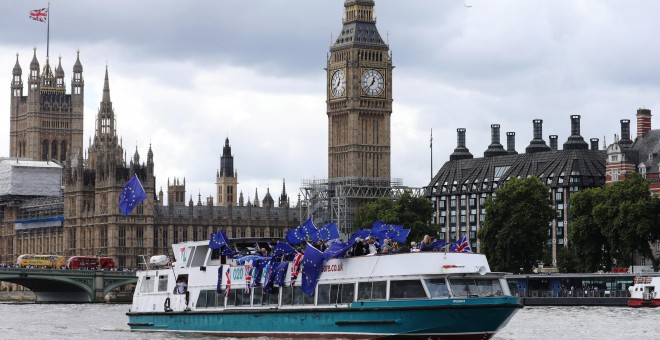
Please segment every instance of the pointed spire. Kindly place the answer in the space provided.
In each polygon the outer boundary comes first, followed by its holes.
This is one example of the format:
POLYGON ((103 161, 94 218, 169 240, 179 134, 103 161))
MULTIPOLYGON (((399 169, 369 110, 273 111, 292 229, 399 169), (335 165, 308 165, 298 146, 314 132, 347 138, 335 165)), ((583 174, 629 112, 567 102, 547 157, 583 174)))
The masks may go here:
POLYGON ((12 73, 14 76, 18 76, 22 75, 22 70, 19 63, 19 54, 17 51, 16 56, 16 62, 12 73))
POLYGON ((109 103, 107 102, 111 102, 110 97, 109 81, 108 72, 108 66, 106 65, 105 75, 103 93, 102 102, 109 103))
POLYGON ((80 50, 78 50, 77 53, 77 58, 73 68, 73 72, 76 73, 81 73, 83 72, 83 68, 79 58, 80 50))
POLYGON ((59 78, 64 77, 64 72, 61 63, 61 56, 59 56, 58 59, 58 65, 55 72, 55 76, 59 78))
POLYGON ((36 56, 36 47, 34 47, 34 51, 32 60, 30 64, 30 69, 33 70, 39 70, 39 63, 36 56))

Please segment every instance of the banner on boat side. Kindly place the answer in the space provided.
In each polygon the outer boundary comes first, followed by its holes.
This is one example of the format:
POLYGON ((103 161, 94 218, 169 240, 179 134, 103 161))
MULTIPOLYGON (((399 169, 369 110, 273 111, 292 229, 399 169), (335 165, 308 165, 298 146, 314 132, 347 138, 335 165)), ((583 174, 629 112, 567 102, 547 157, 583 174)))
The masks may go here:
MULTIPOLYGON (((263 269, 261 273, 258 273, 259 279, 255 276, 254 266, 249 262, 244 265, 240 266, 233 266, 228 268, 229 278, 231 281, 231 285, 250 285, 256 280, 261 286, 265 282, 267 282, 268 271, 263 269)), ((286 280, 285 285, 290 284, 290 280, 286 280)), ((226 276, 223 280, 225 281, 224 284, 226 284, 226 276)), ((287 274, 290 269, 288 267, 287 274)))

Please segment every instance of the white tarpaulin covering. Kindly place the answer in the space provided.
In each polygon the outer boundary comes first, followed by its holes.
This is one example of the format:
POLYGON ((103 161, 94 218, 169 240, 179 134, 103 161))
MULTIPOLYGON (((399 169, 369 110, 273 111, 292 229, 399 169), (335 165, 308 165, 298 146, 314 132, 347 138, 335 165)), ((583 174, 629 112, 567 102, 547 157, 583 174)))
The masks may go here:
POLYGON ((54 162, 38 161, 5 158, 0 160, 0 196, 9 195, 50 196, 61 196, 61 187, 62 167, 54 162))

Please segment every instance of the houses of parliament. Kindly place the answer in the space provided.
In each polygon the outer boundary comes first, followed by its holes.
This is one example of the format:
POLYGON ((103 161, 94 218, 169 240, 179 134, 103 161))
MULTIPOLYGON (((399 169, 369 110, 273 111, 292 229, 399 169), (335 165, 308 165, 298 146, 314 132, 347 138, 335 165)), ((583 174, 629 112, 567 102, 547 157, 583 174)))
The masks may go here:
POLYGON ((291 207, 284 183, 277 203, 268 191, 261 202, 256 191, 253 201, 246 201, 238 187, 238 178, 228 137, 224 140, 219 168, 216 173, 216 196, 207 198, 187 196, 185 181, 177 178, 167 180, 167 205, 164 205, 164 192, 156 187, 154 152, 150 144, 145 162, 137 150, 129 159, 118 135, 110 88, 110 77, 106 66, 102 96, 95 121, 95 129, 87 150, 83 150, 84 89, 85 83, 79 51, 74 63, 69 94, 66 87, 65 74, 60 60, 55 68, 47 57, 41 68, 35 48, 29 67, 26 88, 23 83, 23 74, 18 55, 12 73, 10 111, 10 157, 0 159, 3 185, 0 194, 0 263, 13 263, 20 254, 112 256, 120 267, 135 268, 139 263, 140 255, 172 254, 171 245, 177 242, 208 239, 212 232, 223 229, 231 239, 251 240, 279 240, 289 228, 300 224, 299 210, 291 207), (119 196, 126 182, 134 175, 138 176, 148 196, 129 216, 122 215, 118 210, 119 196), (31 182, 34 188, 24 188, 21 182, 31 182), (49 185, 60 190, 46 190, 49 185))

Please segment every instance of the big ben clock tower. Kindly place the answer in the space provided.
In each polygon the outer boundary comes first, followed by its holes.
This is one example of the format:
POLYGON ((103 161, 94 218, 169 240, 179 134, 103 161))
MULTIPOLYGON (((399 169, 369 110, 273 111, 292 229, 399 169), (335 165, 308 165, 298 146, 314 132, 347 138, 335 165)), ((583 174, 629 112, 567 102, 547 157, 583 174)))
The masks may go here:
POLYGON ((382 39, 376 27, 373 0, 345 0, 343 23, 341 32, 330 48, 330 53, 327 66, 328 161, 328 180, 357 179, 366 179, 370 181, 389 183, 390 177, 390 119, 392 111, 392 63, 388 45, 382 39))

